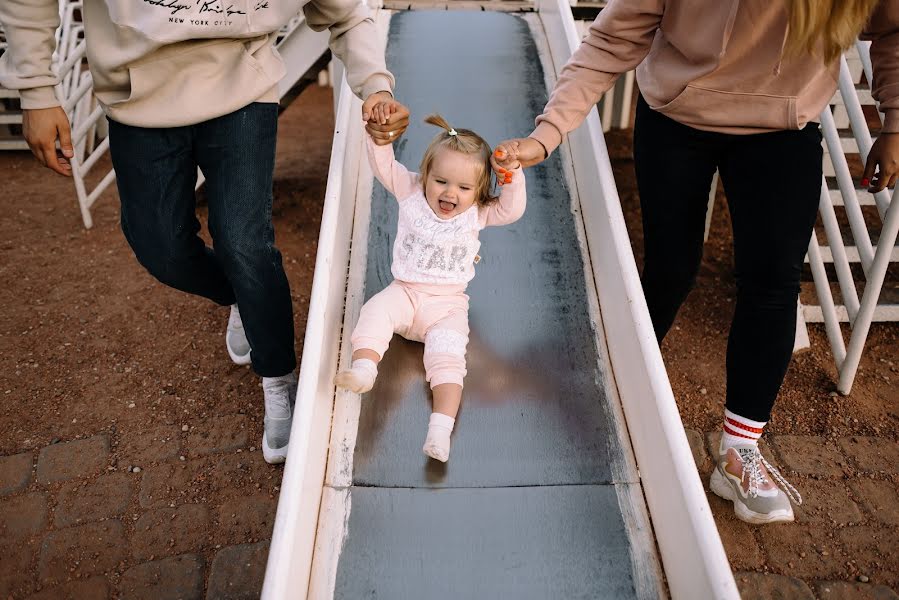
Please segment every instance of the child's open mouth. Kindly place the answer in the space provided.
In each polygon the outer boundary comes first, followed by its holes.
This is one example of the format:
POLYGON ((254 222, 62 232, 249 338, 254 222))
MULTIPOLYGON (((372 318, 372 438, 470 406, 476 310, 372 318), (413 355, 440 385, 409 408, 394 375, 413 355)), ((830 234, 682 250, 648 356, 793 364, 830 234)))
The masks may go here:
POLYGON ((438 205, 442 213, 449 214, 454 210, 456 205, 450 202, 442 200, 438 200, 438 205))

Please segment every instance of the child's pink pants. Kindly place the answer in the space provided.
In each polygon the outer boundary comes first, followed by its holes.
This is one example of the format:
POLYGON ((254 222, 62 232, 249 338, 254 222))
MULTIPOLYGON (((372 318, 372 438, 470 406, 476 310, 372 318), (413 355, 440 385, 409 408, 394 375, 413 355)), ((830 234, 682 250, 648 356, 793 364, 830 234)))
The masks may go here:
POLYGON ((407 339, 424 342, 424 362, 426 378, 432 388, 443 383, 455 383, 461 386, 466 372, 465 353, 468 340, 468 314, 469 298, 465 293, 454 291, 446 295, 429 293, 436 286, 422 286, 395 281, 364 304, 351 338, 354 351, 361 349, 374 350, 382 359, 395 332, 407 339))

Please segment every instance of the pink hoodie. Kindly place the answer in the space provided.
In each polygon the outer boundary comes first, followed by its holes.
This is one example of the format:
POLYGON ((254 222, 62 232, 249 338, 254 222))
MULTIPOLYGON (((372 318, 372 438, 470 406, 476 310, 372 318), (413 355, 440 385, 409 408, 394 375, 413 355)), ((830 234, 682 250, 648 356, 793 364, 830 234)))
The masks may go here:
MULTIPOLYGON (((784 2, 776 0, 611 0, 589 29, 587 37, 562 70, 557 83, 531 137, 541 142, 550 153, 563 141, 561 137, 579 126, 589 111, 620 74, 636 67, 640 90, 650 107, 681 123, 698 129, 736 134, 745 134, 800 128, 815 120, 836 91, 840 63, 825 65, 821 56, 784 57, 788 23, 784 2)), ((874 71, 873 95, 886 115, 883 132, 899 132, 899 0, 881 0, 862 37, 873 41, 871 52, 874 71)))

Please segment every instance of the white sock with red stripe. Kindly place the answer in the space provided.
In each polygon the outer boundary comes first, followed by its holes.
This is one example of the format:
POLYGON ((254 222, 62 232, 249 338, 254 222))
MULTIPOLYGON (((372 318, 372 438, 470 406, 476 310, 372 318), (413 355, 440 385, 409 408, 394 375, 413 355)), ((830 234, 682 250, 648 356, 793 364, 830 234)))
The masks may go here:
POLYGON ((721 448, 722 452, 731 447, 741 445, 757 445, 758 439, 762 436, 763 429, 767 422, 760 422, 748 419, 735 414, 726 409, 723 427, 723 433, 721 441, 721 448))

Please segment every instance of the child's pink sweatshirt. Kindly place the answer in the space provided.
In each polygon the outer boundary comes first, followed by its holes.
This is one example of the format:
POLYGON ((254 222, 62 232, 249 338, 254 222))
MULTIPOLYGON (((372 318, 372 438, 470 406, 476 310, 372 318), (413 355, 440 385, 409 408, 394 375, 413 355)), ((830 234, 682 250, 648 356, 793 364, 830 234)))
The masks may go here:
POLYGON ((435 293, 462 293, 475 273, 475 258, 480 247, 479 232, 485 227, 502 225, 514 222, 523 215, 526 205, 526 188, 524 174, 520 168, 513 172, 512 182, 503 186, 498 200, 487 207, 480 207, 476 204, 466 211, 449 219, 440 219, 427 204, 419 174, 410 172, 400 163, 395 160, 392 144, 378 146, 366 135, 367 150, 374 175, 397 198, 399 205, 397 235, 393 250, 392 273, 396 280, 408 283, 424 284, 435 293), (436 285, 446 289, 432 289, 436 285))

